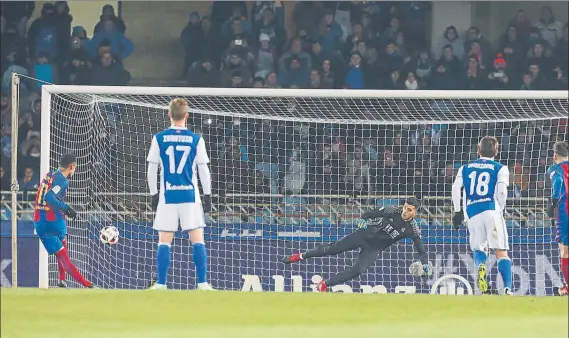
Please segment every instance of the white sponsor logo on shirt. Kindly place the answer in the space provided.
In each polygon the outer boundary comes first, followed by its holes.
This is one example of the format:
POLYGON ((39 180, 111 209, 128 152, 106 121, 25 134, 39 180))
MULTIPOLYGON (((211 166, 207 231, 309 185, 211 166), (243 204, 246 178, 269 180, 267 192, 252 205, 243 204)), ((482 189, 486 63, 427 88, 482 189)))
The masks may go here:
POLYGON ((61 187, 57 185, 58 186, 56 186, 51 189, 54 193, 54 194, 58 194, 61 190, 61 187))
POLYGON ((167 182, 166 183, 166 190, 192 190, 195 188, 191 185, 172 185, 171 183, 167 182))

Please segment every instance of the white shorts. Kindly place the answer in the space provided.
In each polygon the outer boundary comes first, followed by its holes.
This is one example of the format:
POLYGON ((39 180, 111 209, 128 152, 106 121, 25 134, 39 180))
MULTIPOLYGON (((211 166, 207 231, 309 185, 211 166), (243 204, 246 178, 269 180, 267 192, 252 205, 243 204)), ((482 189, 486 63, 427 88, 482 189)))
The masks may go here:
POLYGON ((192 230, 198 228, 206 227, 203 209, 200 202, 194 203, 172 204, 166 204, 161 201, 158 205, 155 217, 153 228, 159 231, 173 232, 177 231, 180 226, 183 231, 192 230))
POLYGON ((502 215, 499 211, 492 210, 488 210, 474 216, 467 220, 467 224, 470 237, 470 245, 472 250, 484 251, 488 248, 490 249, 509 250, 508 234, 505 221, 502 215))

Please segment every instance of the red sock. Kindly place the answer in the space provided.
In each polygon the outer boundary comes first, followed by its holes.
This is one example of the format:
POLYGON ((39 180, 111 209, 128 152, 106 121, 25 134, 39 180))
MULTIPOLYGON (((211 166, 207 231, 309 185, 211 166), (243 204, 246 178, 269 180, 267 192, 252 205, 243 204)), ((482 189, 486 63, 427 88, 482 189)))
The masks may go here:
MULTIPOLYGON (((64 281, 66 277, 66 273, 64 268, 61 262, 58 260, 57 264, 58 266, 59 279, 60 281, 64 281)), ((65 238, 62 242, 63 246, 63 248, 67 249, 67 242, 65 238)))
POLYGON ((86 279, 82 275, 71 261, 68 255, 68 252, 66 248, 63 248, 55 254, 59 262, 65 271, 70 275, 78 282, 85 287, 88 287, 92 286, 92 283, 86 279))
POLYGON ((565 282, 569 284, 569 258, 561 258, 561 267, 565 280, 565 282))

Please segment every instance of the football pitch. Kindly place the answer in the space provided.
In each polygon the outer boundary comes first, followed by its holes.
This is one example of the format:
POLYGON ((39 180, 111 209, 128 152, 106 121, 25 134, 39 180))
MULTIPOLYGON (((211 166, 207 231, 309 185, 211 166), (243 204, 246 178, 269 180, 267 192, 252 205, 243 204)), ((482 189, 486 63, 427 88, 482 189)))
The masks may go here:
POLYGON ((559 297, 444 296, 416 295, 282 293, 205 292, 180 291, 137 291, 52 289, 46 290, 20 288, 16 290, 2 288, 1 293, 1 337, 6 338, 33 337, 68 337, 73 338, 94 337, 153 338, 180 337, 217 338, 373 338, 377 337, 450 338, 527 337, 568 338, 568 298, 559 297))

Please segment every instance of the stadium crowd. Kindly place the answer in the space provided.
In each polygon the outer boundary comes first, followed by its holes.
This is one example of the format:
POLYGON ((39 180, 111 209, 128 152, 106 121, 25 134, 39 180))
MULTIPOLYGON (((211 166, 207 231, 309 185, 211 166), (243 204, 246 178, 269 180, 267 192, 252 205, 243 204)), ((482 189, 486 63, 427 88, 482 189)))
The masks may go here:
MULTIPOLYGON (((179 37, 186 54, 180 76, 189 86, 208 87, 392 89, 473 90, 541 90, 568 89, 568 26, 556 20, 550 8, 543 7, 540 20, 531 23, 523 11, 512 13, 512 20, 497 45, 490 43, 477 26, 460 33, 451 23, 441 35, 435 53, 431 53, 425 35, 430 2, 351 1, 343 2, 298 1, 292 13, 297 35, 287 36, 282 1, 256 1, 249 11, 244 1, 214 1, 210 13, 189 13, 189 21, 179 37)), ((259 123, 252 126, 234 121, 216 121, 210 126, 203 126, 219 174, 218 182, 224 182, 223 191, 302 193, 350 193, 372 190, 380 192, 431 191, 434 184, 445 184, 447 190, 458 165, 475 153, 471 147, 481 135, 491 134, 501 138, 503 158, 513 169, 514 194, 527 196, 543 193, 545 167, 550 163, 549 145, 567 134, 566 121, 557 122, 545 121, 506 125, 502 124, 397 127, 355 132, 335 127, 319 130, 315 126, 259 123), (244 136, 252 130, 257 135, 249 145, 244 136)), ((79 85, 127 85, 131 76, 121 63, 135 50, 133 44, 127 37, 125 24, 110 5, 104 5, 99 21, 92 31, 75 25, 66 1, 43 4, 40 17, 27 25, 35 6, 33 1, 2 2, 2 144, 1 190, 9 190, 10 126, 10 74, 15 72, 33 77, 39 81, 23 81, 21 85, 27 95, 21 95, 19 127, 20 160, 19 173, 21 189, 35 190, 38 181, 41 106, 38 93, 43 82, 79 85)))

